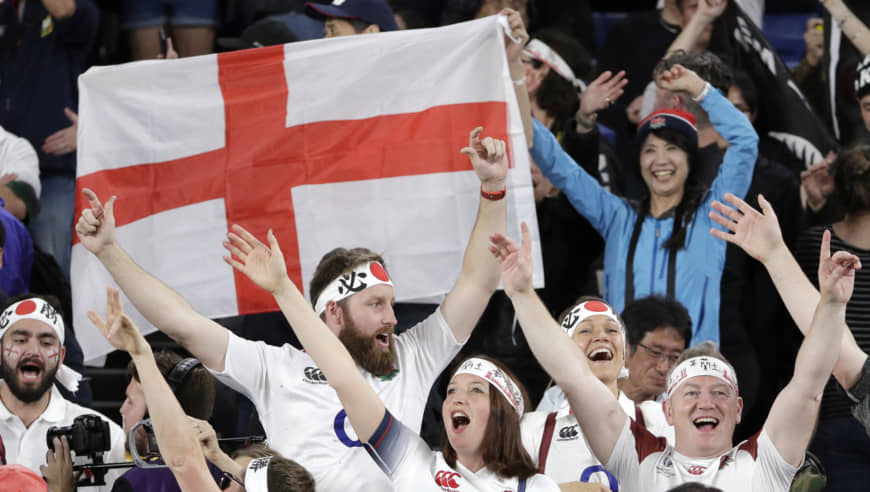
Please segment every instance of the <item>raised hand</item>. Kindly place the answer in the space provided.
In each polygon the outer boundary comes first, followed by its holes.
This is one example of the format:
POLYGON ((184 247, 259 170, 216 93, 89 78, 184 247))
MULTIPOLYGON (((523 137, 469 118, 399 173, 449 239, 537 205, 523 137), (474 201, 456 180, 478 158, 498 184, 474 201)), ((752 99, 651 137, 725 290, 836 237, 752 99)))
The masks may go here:
POLYGON ((505 142, 490 137, 480 138, 483 128, 479 126, 470 132, 469 145, 460 151, 468 156, 477 175, 481 182, 484 191, 491 192, 501 191, 504 187, 508 168, 508 160, 505 142))
POLYGON ((131 356, 135 356, 150 353, 150 347, 137 327, 129 317, 124 313, 118 290, 109 286, 107 293, 106 320, 104 320, 93 310, 87 312, 90 320, 114 348, 128 352, 131 356))
POLYGON ((727 0, 700 0, 698 3, 698 8, 695 14, 699 20, 709 24, 716 20, 725 10, 727 6, 727 0))
POLYGON ((117 197, 113 196, 103 205, 95 193, 88 188, 84 188, 83 192, 89 203, 90 207, 83 210, 75 229, 78 237, 87 250, 98 257, 108 246, 114 244, 115 220, 112 207, 117 197))
POLYGON ((499 13, 506 16, 510 29, 510 33, 505 33, 505 46, 507 58, 509 64, 519 63, 522 52, 529 39, 529 35, 526 30, 522 17, 518 12, 512 9, 506 8, 499 13))
POLYGON ((713 236, 737 245, 752 257, 764 263, 769 256, 780 247, 785 247, 778 221, 775 213, 768 201, 761 195, 757 198, 763 213, 759 213, 743 200, 733 194, 727 193, 723 198, 735 208, 728 206, 718 201, 713 201, 712 206, 714 210, 709 212, 709 217, 727 229, 730 233, 712 227, 710 232, 713 236))
POLYGON ((515 241, 499 233, 491 236, 489 249, 499 262, 502 273, 502 283, 506 294, 510 297, 516 294, 526 293, 532 291, 532 273, 531 238, 527 224, 524 221, 521 225, 522 235, 522 245, 518 246, 515 241))
POLYGON ((800 173, 801 183, 801 189, 806 198, 806 204, 814 211, 820 210, 825 204, 829 195, 833 193, 835 186, 833 177, 830 173, 831 166, 836 160, 837 154, 833 152, 829 152, 825 159, 808 168, 800 173))
POLYGON ((678 64, 674 64, 670 69, 663 70, 658 76, 656 82, 659 88, 676 92, 681 91, 686 92, 695 97, 701 94, 704 89, 706 82, 693 71, 678 64))
POLYGON ((580 117, 589 120, 596 113, 608 107, 614 102, 623 94, 623 90, 628 81, 625 77, 625 71, 621 71, 614 75, 611 71, 605 71, 589 84, 581 95, 579 113, 580 117))
POLYGON ((288 278, 284 258, 277 240, 271 229, 267 232, 268 247, 239 225, 232 225, 232 232, 227 233, 227 240, 222 243, 232 256, 224 256, 225 262, 244 274, 260 287, 274 294, 280 288, 283 281, 288 278))
POLYGON ((821 296, 821 302, 826 302, 840 304, 846 304, 850 300, 854 287, 855 271, 861 269, 861 263, 858 257, 845 251, 840 251, 831 256, 830 240, 831 234, 829 230, 825 230, 823 234, 820 251, 819 268, 818 272, 819 280, 819 288, 821 296))

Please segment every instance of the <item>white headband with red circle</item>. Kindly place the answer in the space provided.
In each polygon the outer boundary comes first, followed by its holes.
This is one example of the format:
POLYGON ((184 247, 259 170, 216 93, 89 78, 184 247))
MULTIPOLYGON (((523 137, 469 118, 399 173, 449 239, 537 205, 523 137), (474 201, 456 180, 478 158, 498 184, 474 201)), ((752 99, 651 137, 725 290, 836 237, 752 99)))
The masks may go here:
POLYGON ((339 302, 367 288, 377 285, 393 285, 387 273, 382 264, 376 261, 372 261, 358 266, 351 271, 340 275, 326 286, 320 294, 315 305, 315 312, 320 316, 326 309, 327 305, 330 301, 339 302))
POLYGON ((731 387, 737 395, 738 387, 736 373, 731 365, 715 357, 703 356, 697 356, 684 361, 674 368, 668 378, 666 389, 667 398, 671 398, 675 391, 685 382, 689 379, 698 376, 711 376, 721 380, 731 387))
MULTIPOLYGON (((33 319, 44 323, 52 327, 56 333, 62 347, 65 339, 64 323, 60 314, 48 303, 42 299, 34 297, 16 302, 5 309, 0 316, 0 340, 5 334, 16 322, 26 319, 33 319)), ((64 365, 60 365, 56 377, 57 381, 72 392, 78 391, 79 382, 82 378, 81 374, 64 365)))
POLYGON ((613 320, 622 328, 622 324, 616 314, 611 307, 603 302, 596 300, 590 300, 578 304, 571 309, 565 316, 562 321, 561 326, 566 330, 569 337, 573 337, 577 327, 581 322, 593 316, 603 315, 613 320))
POLYGON ((484 359, 473 357, 463 362, 455 372, 451 380, 461 374, 468 374, 477 376, 487 381, 502 394, 507 401, 521 417, 524 412, 524 400, 521 392, 517 384, 506 374, 493 363, 484 359))

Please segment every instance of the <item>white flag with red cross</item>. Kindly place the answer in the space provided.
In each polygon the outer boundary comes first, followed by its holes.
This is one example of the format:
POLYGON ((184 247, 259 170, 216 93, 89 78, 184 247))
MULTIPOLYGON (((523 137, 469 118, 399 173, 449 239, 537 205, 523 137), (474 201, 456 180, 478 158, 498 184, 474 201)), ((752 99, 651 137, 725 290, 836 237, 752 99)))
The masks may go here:
MULTIPOLYGON (((231 224, 240 224, 261 239, 272 227, 282 247, 291 279, 305 291, 320 257, 335 247, 366 247, 384 255, 400 302, 446 294, 456 280, 478 207, 479 183, 467 157, 460 153, 473 127, 484 126, 484 134, 508 141, 511 170, 508 176, 508 234, 518 239, 520 221, 529 222, 535 241, 535 285, 543 285, 535 209, 519 111, 505 56, 503 34, 497 16, 447 27, 310 41, 185 59, 145 61, 90 70, 80 78, 77 216, 87 203, 80 190, 88 186, 104 201, 115 194, 116 238, 139 265, 185 297, 196 310, 211 318, 277 310, 272 297, 223 262, 222 242, 231 224)), ((71 270, 75 328, 88 362, 113 350, 86 318, 88 309, 104 310, 106 285, 115 285, 105 268, 75 239, 71 270)), ((145 332, 155 330, 127 303, 128 311, 145 332)))

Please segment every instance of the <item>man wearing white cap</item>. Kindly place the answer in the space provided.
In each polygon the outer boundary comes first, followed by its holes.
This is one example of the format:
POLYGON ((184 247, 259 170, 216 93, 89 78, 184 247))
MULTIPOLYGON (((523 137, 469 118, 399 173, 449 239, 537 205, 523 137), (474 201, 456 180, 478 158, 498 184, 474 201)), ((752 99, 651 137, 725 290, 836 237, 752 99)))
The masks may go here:
MULTIPOLYGON (((111 449, 104 457, 105 462, 124 461, 124 435, 120 427, 99 413, 66 400, 53 384, 56 380, 72 392, 76 392, 81 375, 62 364, 65 355, 64 340, 64 325, 61 315, 46 301, 37 297, 29 297, 12 304, 0 314, 0 356, 3 381, 0 385, 0 436, 5 444, 7 463, 23 465, 38 473, 41 465, 46 464, 46 434, 49 428, 55 426, 62 427, 71 425, 76 417, 85 414, 97 414, 110 425, 111 449)), ((107 486, 94 490, 109 490, 119 472, 111 472, 106 477, 107 486)))
POLYGON ((687 351, 682 360, 669 374, 664 407, 668 421, 675 426, 675 445, 671 446, 626 416, 611 392, 591 371, 586 357, 573 343, 565 343, 563 331, 550 316, 531 286, 531 245, 528 230, 524 225, 522 247, 502 236, 494 236, 491 250, 502 263, 504 289, 511 299, 526 337, 535 356, 566 394, 593 452, 620 483, 620 489, 663 492, 683 483, 697 482, 727 491, 783 492, 789 490, 794 475, 803 460, 817 418, 821 394, 839 356, 838 348, 845 332, 845 306, 852 294, 855 270, 861 268, 858 258, 844 251, 830 255, 830 235, 826 232, 820 254, 819 281, 821 294, 811 326, 797 356, 793 378, 779 394, 759 434, 735 446, 732 441, 735 426, 740 421, 742 409, 736 374, 730 364, 717 354, 701 355, 687 351))

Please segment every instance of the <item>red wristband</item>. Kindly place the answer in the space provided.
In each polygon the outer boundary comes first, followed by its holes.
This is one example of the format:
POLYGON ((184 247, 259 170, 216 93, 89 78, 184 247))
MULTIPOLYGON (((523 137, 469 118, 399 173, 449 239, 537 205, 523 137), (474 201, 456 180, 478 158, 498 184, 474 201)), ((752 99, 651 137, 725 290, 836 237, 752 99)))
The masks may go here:
POLYGON ((499 191, 495 192, 490 192, 484 191, 482 185, 480 192, 482 197, 488 200, 495 201, 500 200, 504 198, 506 194, 506 187, 499 191))

